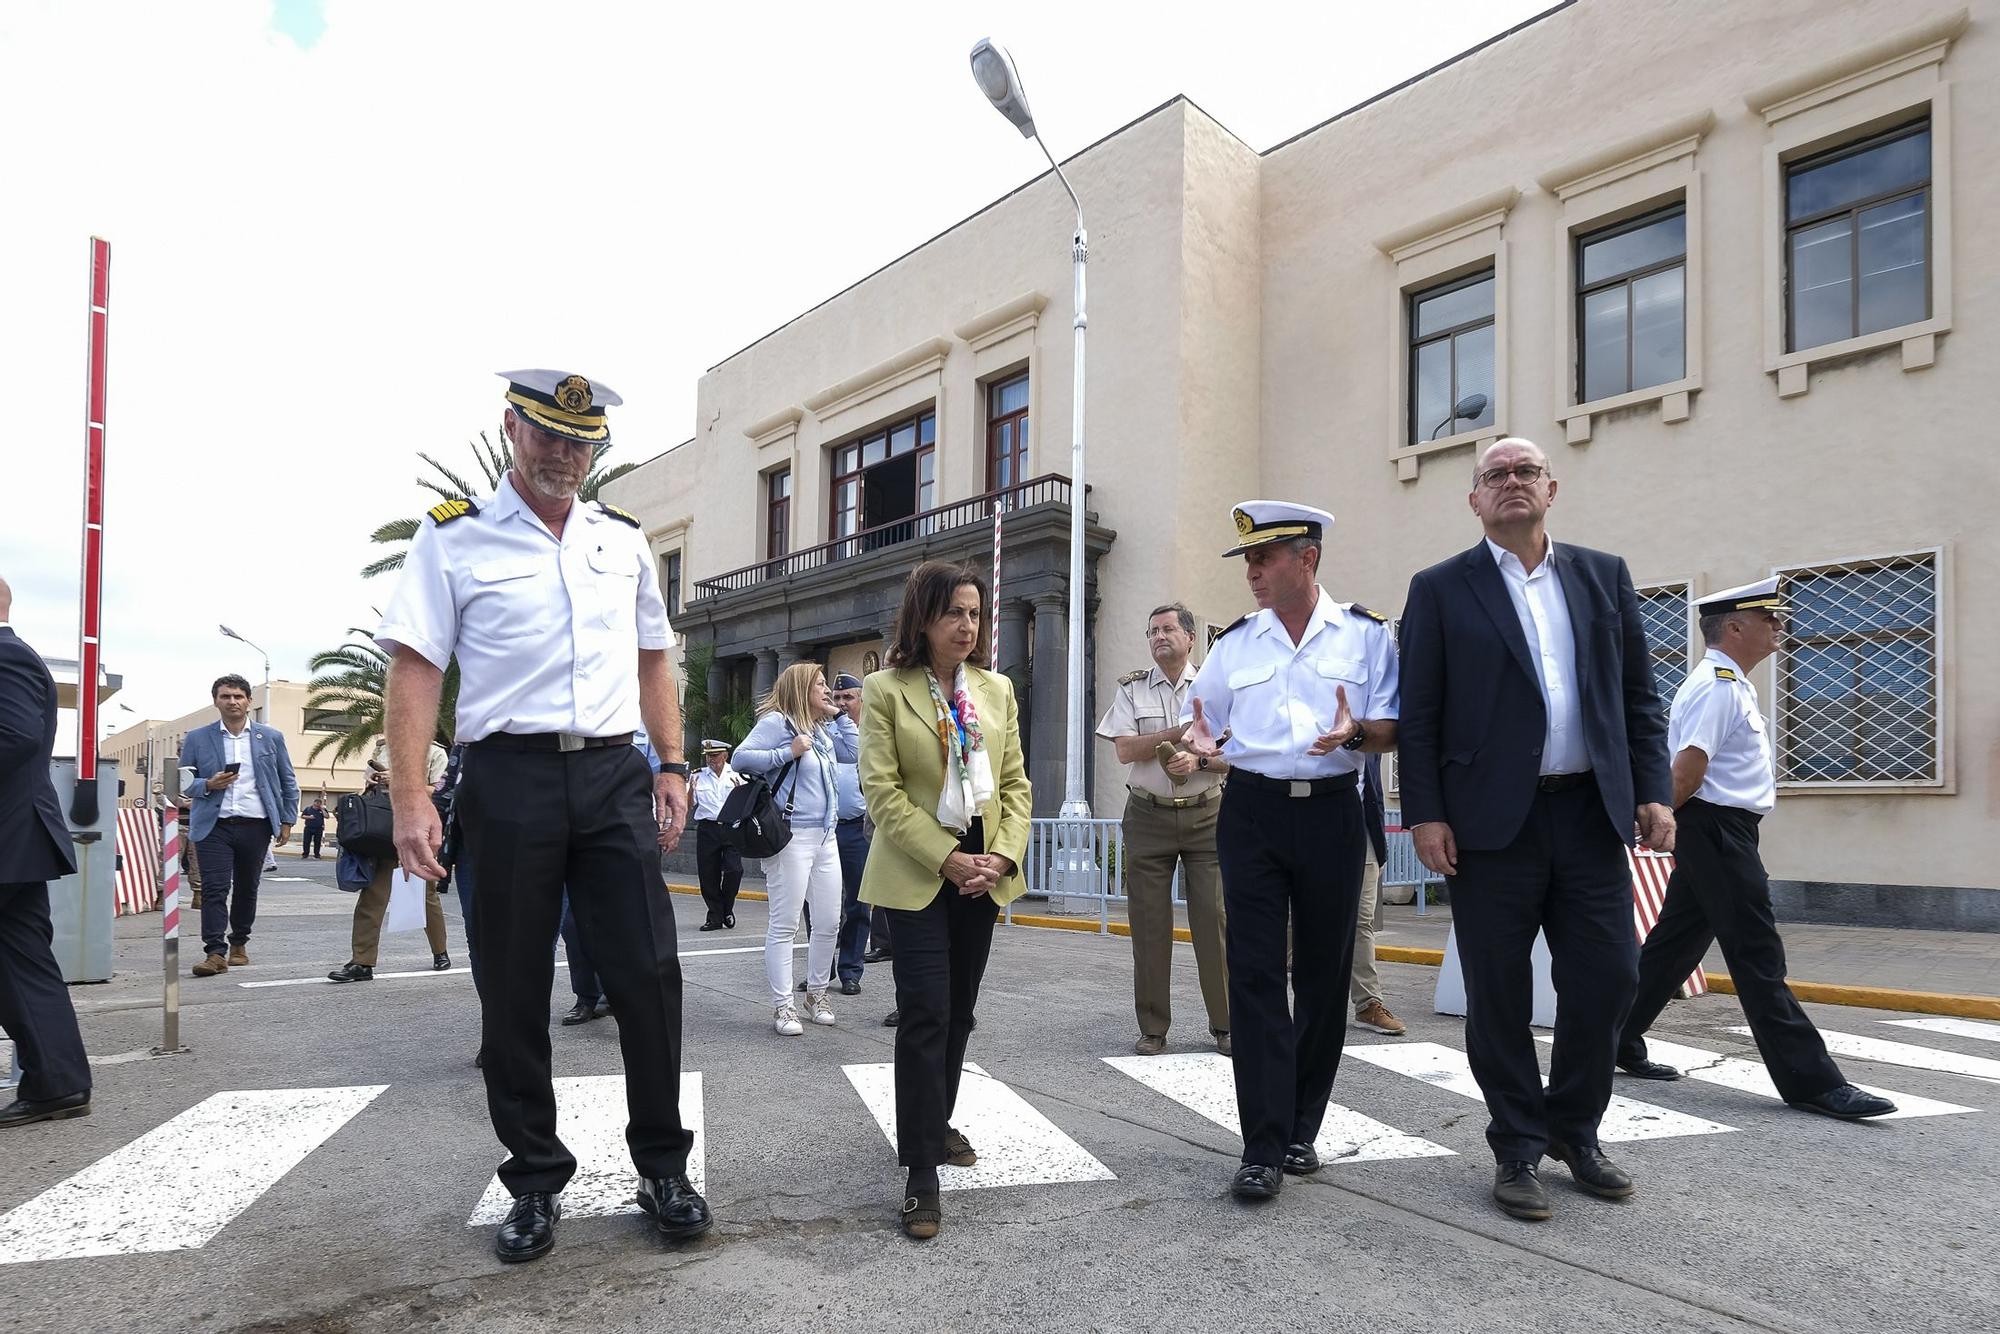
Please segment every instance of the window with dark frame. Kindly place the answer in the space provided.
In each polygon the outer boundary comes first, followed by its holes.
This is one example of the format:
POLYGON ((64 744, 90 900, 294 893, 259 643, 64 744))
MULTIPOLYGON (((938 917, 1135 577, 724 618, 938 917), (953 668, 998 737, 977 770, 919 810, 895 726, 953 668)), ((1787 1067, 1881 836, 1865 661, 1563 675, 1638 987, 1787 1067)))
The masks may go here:
POLYGON ((1922 321, 1930 316, 1929 208, 1932 167, 1930 122, 1927 117, 1785 166, 1786 348, 1797 351, 1922 321))
POLYGON ((1409 443, 1416 444, 1489 425, 1495 420, 1495 272, 1490 268, 1409 295, 1407 321, 1409 344, 1409 443))
POLYGON ((767 560, 779 560, 789 553, 789 513, 792 477, 790 468, 769 473, 766 480, 767 498, 767 560))
POLYGON ((987 449, 988 461, 987 482, 989 491, 1000 491, 1028 480, 1030 444, 1029 400, 1029 376, 1023 373, 987 387, 987 449))
POLYGON ((918 525, 897 522, 936 507, 935 456, 936 410, 928 408, 914 415, 833 448, 829 494, 831 538, 841 544, 834 553, 837 558, 916 537, 918 525), (844 541, 865 531, 879 529, 857 543, 844 541))
POLYGON ((1686 222, 1684 202, 1577 237, 1575 245, 1577 356, 1576 380, 1577 402, 1587 403, 1684 378, 1686 371, 1685 285, 1686 279, 1686 222))
POLYGON ((681 551, 673 551, 666 554, 662 562, 662 580, 665 604, 670 618, 679 616, 682 608, 682 591, 683 557, 681 551))

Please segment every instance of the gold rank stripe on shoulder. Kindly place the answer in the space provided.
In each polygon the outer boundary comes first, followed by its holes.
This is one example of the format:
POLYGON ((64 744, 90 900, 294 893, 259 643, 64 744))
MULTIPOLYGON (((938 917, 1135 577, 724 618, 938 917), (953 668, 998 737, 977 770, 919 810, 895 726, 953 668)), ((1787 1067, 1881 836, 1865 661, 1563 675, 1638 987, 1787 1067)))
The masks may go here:
POLYGON ((427 514, 435 523, 441 525, 455 519, 469 514, 475 516, 478 512, 477 507, 470 501, 462 498, 447 500, 430 508, 427 514))
POLYGON ((1729 668, 1717 667, 1714 672, 1715 677, 1719 680, 1732 682, 1737 680, 1737 674, 1729 668))
POLYGON ((609 516, 635 528, 643 528, 642 523, 636 516, 627 511, 600 501, 598 506, 609 516))
POLYGON ((1145 678, 1148 673, 1144 670, 1137 670, 1123 675, 1117 679, 1120 686, 1131 684, 1145 678))
POLYGON ((1390 617, 1358 603, 1350 604, 1352 612, 1382 624, 1388 624, 1390 617))

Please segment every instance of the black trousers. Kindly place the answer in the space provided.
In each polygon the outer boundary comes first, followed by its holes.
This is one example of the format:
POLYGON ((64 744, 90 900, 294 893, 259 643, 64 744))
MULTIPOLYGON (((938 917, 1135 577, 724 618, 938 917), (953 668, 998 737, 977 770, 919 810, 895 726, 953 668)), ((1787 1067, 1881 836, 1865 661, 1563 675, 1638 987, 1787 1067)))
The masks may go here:
POLYGON ((484 974, 481 990, 485 1082, 491 1123, 510 1155, 498 1175, 512 1194, 563 1189, 577 1163, 557 1135, 557 1109, 551 1081, 549 1031, 553 952, 567 884, 577 931, 616 1015, 628 1096, 627 1143, 640 1176, 654 1178, 684 1173, 692 1141, 679 1112, 682 982, 673 909, 661 874, 650 767, 639 750, 624 744, 570 752, 510 750, 479 741, 466 750, 455 807, 464 840, 459 862, 462 886, 476 883, 477 911, 467 925, 484 974))
POLYGON ((560 926, 560 934, 566 953, 571 989, 577 1000, 596 1006, 604 1001, 603 989, 577 926, 573 907, 566 898, 560 926))
MULTIPOLYGON (((899 1164, 905 1167, 935 1167, 945 1160, 945 1134, 954 1108, 979 991, 999 907, 989 895, 966 896, 946 881, 932 902, 918 910, 888 909, 897 945, 892 964, 900 1017, 895 1046, 895 1083, 899 1164)), ((977 817, 958 847, 974 855, 984 849, 981 821, 977 817)))
POLYGON ((1768 879, 1758 850, 1760 815, 1693 799, 1679 809, 1675 870, 1670 879, 1661 916, 1640 953, 1637 992, 1619 1041, 1618 1058, 1626 1063, 1646 1059, 1645 1033, 1714 941, 1720 941, 1732 981, 1762 1057, 1782 1098, 1794 1102, 1810 1100, 1847 1082, 1787 984, 1785 957, 1771 905, 1768 879))
POLYGON ((1234 1072, 1245 1164, 1281 1165, 1287 1145, 1317 1139, 1344 1046, 1347 992, 1366 843, 1358 788, 1299 798, 1236 782, 1225 789, 1217 820, 1216 841, 1223 886, 1234 1072), (1287 925, 1295 939, 1291 1005, 1286 994, 1287 925))
POLYGON ((841 923, 837 934, 836 973, 841 980, 858 980, 866 969, 863 959, 871 934, 870 905, 860 902, 858 896, 870 845, 863 821, 858 818, 838 822, 836 829, 843 887, 841 923))
POLYGON ((258 891, 265 861, 273 835, 269 822, 261 818, 231 817, 219 819, 210 835, 198 845, 203 884, 201 927, 205 954, 225 954, 226 947, 246 944, 254 924, 258 891))
POLYGON ((53 938, 47 882, 0 884, 0 1027, 16 1045, 23 1073, 16 1095, 26 1101, 44 1101, 90 1091, 93 1082, 73 1006, 53 952, 53 938))
POLYGON ((743 874, 740 852, 723 838, 720 823, 714 820, 696 821, 696 846, 698 873, 702 896, 706 905, 708 923, 720 923, 725 916, 732 915, 743 874))
POLYGON ((1633 919, 1631 874, 1620 832, 1612 828, 1593 780, 1555 792, 1538 791, 1514 843, 1501 850, 1458 851, 1459 874, 1448 882, 1467 997, 1466 1046, 1469 1063, 1492 1115, 1486 1136, 1497 1161, 1538 1161, 1552 1138, 1577 1146, 1594 1146, 1611 1090, 1617 1037, 1636 988, 1637 947, 1633 919), (1544 1092, 1531 1025, 1533 1002, 1532 948, 1538 931, 1547 933, 1558 1005, 1548 1086, 1544 1092))
POLYGON ((323 825, 315 826, 309 824, 304 826, 301 843, 301 856, 319 857, 322 853, 323 841, 323 825))

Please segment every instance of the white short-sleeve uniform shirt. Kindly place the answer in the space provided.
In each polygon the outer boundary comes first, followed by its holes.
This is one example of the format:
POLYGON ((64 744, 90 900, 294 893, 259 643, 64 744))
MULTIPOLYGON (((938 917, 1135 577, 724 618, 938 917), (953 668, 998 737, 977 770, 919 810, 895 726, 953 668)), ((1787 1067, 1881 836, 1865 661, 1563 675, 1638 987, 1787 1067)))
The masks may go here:
POLYGON ((1263 608, 1218 637, 1195 679, 1181 719, 1193 719, 1192 702, 1199 698, 1212 734, 1231 733, 1222 748, 1227 764, 1276 779, 1298 780, 1358 774, 1366 761, 1362 752, 1340 749, 1319 757, 1306 751, 1336 724, 1339 691, 1344 689, 1352 717, 1358 720, 1387 720, 1399 718, 1399 662, 1393 637, 1385 621, 1352 603, 1335 602, 1322 590, 1299 643, 1295 646, 1275 611, 1263 608))
POLYGON ((575 502, 559 540, 521 499, 508 475, 492 500, 457 518, 422 521, 375 639, 387 653, 407 646, 441 669, 456 654, 461 676, 457 707, 457 740, 474 741, 499 731, 609 736, 640 730, 637 651, 670 649, 674 641, 652 555, 640 529, 593 503, 575 502))
POLYGON ((1708 770, 1694 797, 1706 802, 1766 814, 1776 806, 1774 754, 1767 722, 1760 710, 1756 690, 1745 674, 1724 652, 1711 646, 1675 694, 1669 718, 1669 749, 1671 756, 1693 746, 1709 756, 1708 770))

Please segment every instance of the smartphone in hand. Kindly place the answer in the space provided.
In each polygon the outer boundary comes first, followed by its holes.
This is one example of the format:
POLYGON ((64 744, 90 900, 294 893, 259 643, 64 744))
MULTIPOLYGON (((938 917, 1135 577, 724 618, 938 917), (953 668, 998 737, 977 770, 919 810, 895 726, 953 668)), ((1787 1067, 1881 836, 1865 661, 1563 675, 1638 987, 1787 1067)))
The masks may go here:
POLYGON ((222 772, 232 775, 237 775, 240 771, 241 766, 240 762, 231 762, 224 766, 222 772))

